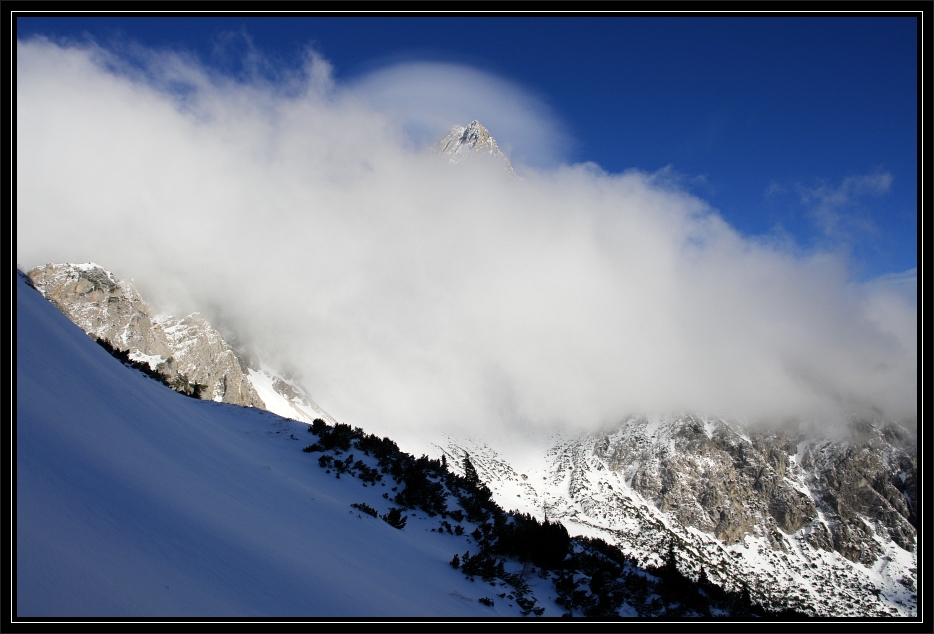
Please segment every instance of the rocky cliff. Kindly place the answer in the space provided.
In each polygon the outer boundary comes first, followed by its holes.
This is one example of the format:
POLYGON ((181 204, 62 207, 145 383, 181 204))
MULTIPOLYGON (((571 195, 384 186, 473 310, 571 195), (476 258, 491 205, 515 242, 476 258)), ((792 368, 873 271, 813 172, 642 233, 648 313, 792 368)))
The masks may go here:
POLYGON ((213 400, 265 409, 265 405, 254 389, 235 354, 227 345, 219 333, 197 312, 180 319, 169 316, 158 316, 155 321, 164 334, 179 363, 179 370, 187 375, 193 381, 209 386, 213 400))
POLYGON ((618 433, 602 435, 593 450, 610 470, 619 471, 634 492, 682 524, 709 533, 728 545, 739 542, 747 535, 764 536, 775 549, 787 549, 787 538, 804 529, 811 544, 871 567, 881 552, 872 538, 879 532, 907 551, 913 548, 916 530, 912 523, 916 448, 907 431, 891 422, 854 422, 835 439, 809 439, 805 434, 752 432, 722 420, 686 416, 673 418, 661 425, 652 425, 645 419, 630 420, 618 433))

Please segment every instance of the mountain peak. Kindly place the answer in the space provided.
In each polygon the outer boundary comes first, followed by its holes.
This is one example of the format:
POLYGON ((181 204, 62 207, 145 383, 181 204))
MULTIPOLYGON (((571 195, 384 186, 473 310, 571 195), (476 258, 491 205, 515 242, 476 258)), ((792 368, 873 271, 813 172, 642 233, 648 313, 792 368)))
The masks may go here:
POLYGON ((510 163, 504 154, 500 151, 496 142, 487 129, 477 120, 473 120, 467 127, 457 125, 453 126, 447 136, 437 144, 439 154, 448 156, 451 163, 461 163, 467 160, 472 156, 476 154, 486 155, 502 161, 505 165, 506 172, 511 176, 515 177, 516 175, 510 163))

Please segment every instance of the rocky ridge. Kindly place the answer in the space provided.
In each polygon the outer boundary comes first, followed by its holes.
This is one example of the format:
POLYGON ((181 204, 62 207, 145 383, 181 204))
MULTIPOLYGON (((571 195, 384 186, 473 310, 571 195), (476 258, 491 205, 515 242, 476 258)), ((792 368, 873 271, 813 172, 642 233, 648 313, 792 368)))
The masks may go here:
POLYGON ((118 350, 129 351, 131 359, 150 363, 150 367, 170 379, 181 373, 191 381, 208 387, 201 397, 232 404, 267 409, 283 416, 310 423, 315 418, 324 418, 333 424, 334 420, 315 403, 301 386, 278 375, 264 366, 255 356, 233 350, 215 328, 197 312, 180 319, 166 315, 155 316, 131 283, 119 280, 110 272, 95 264, 48 264, 29 271, 28 276, 36 288, 65 315, 90 335, 105 341, 118 350))
POLYGON ((634 417, 613 431, 570 438, 553 438, 541 461, 520 473, 491 447, 479 441, 446 439, 438 445, 453 465, 466 452, 501 506, 564 522, 572 534, 589 534, 609 540, 638 561, 658 565, 669 544, 677 551, 679 568, 697 578, 702 570, 714 582, 732 591, 747 587, 753 599, 772 609, 790 608, 823 616, 909 616, 917 613, 917 449, 912 432, 886 421, 852 421, 847 430, 823 437, 816 433, 752 431, 734 422, 688 415, 652 418, 634 417))
POLYGON ((202 398, 233 404, 265 409, 265 405, 244 374, 236 357, 216 330, 198 314, 194 313, 180 320, 167 316, 156 317, 131 283, 119 280, 110 272, 95 264, 48 264, 29 271, 28 275, 38 290, 77 325, 90 335, 105 341, 118 350, 127 350, 134 359, 148 361, 151 367, 164 374, 183 373, 190 381, 207 386, 202 398))

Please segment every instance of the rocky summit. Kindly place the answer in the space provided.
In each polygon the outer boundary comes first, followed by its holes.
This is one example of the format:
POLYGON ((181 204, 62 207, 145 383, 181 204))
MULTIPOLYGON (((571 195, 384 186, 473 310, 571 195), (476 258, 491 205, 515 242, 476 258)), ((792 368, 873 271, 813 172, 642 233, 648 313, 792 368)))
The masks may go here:
POLYGON ((512 177, 516 177, 515 172, 508 159, 500 150, 495 140, 484 126, 479 121, 474 120, 466 127, 456 125, 452 127, 448 135, 439 142, 437 147, 439 154, 448 157, 451 163, 457 164, 467 161, 476 156, 482 156, 491 158, 501 161, 504 165, 507 174, 512 177))

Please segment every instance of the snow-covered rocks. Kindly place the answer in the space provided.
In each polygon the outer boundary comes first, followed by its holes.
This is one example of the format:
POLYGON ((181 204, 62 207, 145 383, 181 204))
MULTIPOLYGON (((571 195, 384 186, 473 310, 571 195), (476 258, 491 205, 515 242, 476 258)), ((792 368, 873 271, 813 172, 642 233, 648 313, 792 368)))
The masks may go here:
POLYGON ((448 563, 466 538, 429 532, 438 519, 413 514, 401 532, 378 519, 356 513, 350 504, 364 502, 384 512, 391 504, 380 495, 390 487, 362 487, 359 480, 328 476, 301 447, 309 441, 308 426, 260 410, 185 398, 116 361, 19 279, 17 283, 16 433, 16 535, 15 610, 17 618, 137 618, 246 617, 250 618, 317 617, 518 617, 519 608, 497 600, 495 607, 480 602, 493 588, 470 580, 448 563))
POLYGON ((249 368, 247 375, 252 385, 262 399, 267 410, 282 416, 310 424, 316 419, 320 418, 332 425, 338 422, 317 404, 303 387, 295 381, 284 378, 273 371, 265 368, 259 369, 249 368))
POLYGON ((116 349, 128 351, 131 359, 145 363, 161 374, 172 384, 180 373, 189 382, 206 386, 201 398, 269 410, 281 416, 308 423, 319 417, 333 425, 336 421, 316 403, 299 383, 285 378, 269 368, 247 348, 234 349, 200 313, 193 313, 180 319, 167 315, 155 315, 131 283, 117 279, 112 273, 93 263, 85 264, 49 264, 33 269, 28 274, 36 289, 89 335, 107 342, 116 349))
POLYGON ((748 588, 754 600, 774 609, 790 608, 825 616, 909 616, 917 613, 917 593, 910 590, 917 577, 917 550, 913 508, 917 506, 915 442, 907 431, 891 422, 862 423, 823 437, 817 432, 759 431, 719 419, 688 415, 629 418, 616 430, 550 440, 537 465, 524 464, 520 470, 482 440, 444 440, 438 445, 453 465, 467 451, 481 478, 501 505, 562 521, 571 534, 601 536, 638 561, 658 564, 666 546, 673 543, 681 570, 694 577, 702 568, 711 580, 728 589, 748 588))
MULTIPOLYGON (((669 544, 676 553, 679 569, 693 578, 703 575, 728 590, 748 589, 753 600, 775 610, 790 608, 826 616, 909 616, 917 613, 917 448, 913 433, 887 421, 864 420, 831 437, 810 431, 760 431, 717 418, 686 416, 631 417, 614 430, 544 441, 533 460, 511 446, 508 461, 482 439, 472 442, 444 440, 439 445, 449 464, 457 466, 468 451, 478 474, 502 507, 561 521, 572 535, 598 536, 613 543, 640 565, 659 565, 669 544)), ((210 387, 206 397, 244 405, 252 389, 254 406, 309 424, 317 417, 335 424, 299 384, 230 349, 221 336, 197 313, 181 319, 155 316, 132 286, 95 265, 48 265, 29 272, 36 288, 86 332, 105 340, 151 368, 181 372, 210 387)))

